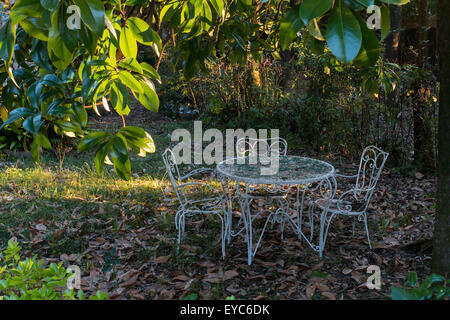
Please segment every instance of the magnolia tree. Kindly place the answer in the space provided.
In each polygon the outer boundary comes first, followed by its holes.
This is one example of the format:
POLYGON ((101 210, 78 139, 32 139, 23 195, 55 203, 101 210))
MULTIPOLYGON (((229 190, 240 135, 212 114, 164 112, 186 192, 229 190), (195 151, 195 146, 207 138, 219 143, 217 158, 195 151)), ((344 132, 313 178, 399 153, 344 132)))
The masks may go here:
POLYGON ((130 150, 141 156, 156 150, 150 134, 137 126, 127 126, 124 116, 130 114, 130 92, 147 110, 158 112, 159 102, 154 82, 161 82, 157 71, 164 50, 171 50, 175 63, 182 64, 184 75, 188 80, 198 70, 207 71, 206 61, 226 60, 232 63, 245 64, 249 58, 257 62, 265 55, 272 55, 275 60, 296 41, 310 41, 312 48, 319 53, 328 48, 341 63, 354 63, 367 74, 363 84, 369 92, 376 92, 380 84, 387 87, 391 86, 393 77, 383 71, 380 61, 380 43, 389 32, 390 22, 388 5, 403 5, 409 0, 305 0, 301 1, 271 0, 163 0, 155 1, 133 0, 13 0, 3 2, 3 24, 0 31, 0 57, 2 61, 0 79, 5 84, 1 90, 1 128, 5 137, 11 137, 26 150, 31 150, 34 160, 39 161, 39 148, 51 149, 64 136, 81 138, 78 147, 79 151, 95 150, 94 162, 98 173, 102 172, 104 163, 111 161, 118 176, 128 180, 131 175, 129 155, 130 150), (87 108, 93 108, 97 113, 101 104, 107 111, 116 112, 123 120, 123 128, 115 132, 89 132, 87 108), (152 47, 155 65, 140 61, 138 52, 145 46, 152 47))

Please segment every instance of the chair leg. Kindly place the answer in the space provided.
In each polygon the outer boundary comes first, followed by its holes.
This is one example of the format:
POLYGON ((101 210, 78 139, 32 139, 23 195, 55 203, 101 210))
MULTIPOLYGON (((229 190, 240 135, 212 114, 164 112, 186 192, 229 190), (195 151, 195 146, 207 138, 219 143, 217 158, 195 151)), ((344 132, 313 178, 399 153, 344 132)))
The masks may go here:
POLYGON ((313 203, 310 203, 308 210, 309 219, 310 223, 310 240, 311 242, 313 238, 314 228, 314 212, 313 203))
MULTIPOLYGON (((226 258, 225 257, 225 246, 227 235, 226 231, 227 227, 227 225, 225 214, 224 217, 219 213, 216 213, 219 218, 221 222, 221 239, 222 255, 222 259, 226 258), (225 219, 225 223, 224 221, 225 219)), ((225 212, 223 213, 226 214, 225 212)))
POLYGON ((367 219, 367 216, 365 212, 364 213, 363 215, 364 219, 365 228, 366 232, 369 246, 370 249, 372 249, 371 242, 369 234, 367 219))
POLYGON ((178 245, 180 245, 181 241, 181 235, 184 231, 184 214, 182 213, 180 213, 178 217, 178 224, 177 222, 178 228, 178 245))
POLYGON ((219 215, 221 222, 222 226, 221 233, 221 237, 222 255, 222 259, 225 259, 225 250, 226 236, 226 232, 224 232, 225 227, 224 224, 224 219, 219 215))

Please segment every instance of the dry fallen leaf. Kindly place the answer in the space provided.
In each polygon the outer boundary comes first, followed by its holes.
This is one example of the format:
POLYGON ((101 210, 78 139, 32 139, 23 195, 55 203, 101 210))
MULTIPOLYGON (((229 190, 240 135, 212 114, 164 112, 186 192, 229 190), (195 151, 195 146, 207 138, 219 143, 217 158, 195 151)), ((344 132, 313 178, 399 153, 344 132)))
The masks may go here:
POLYGON ((350 274, 353 270, 349 268, 344 268, 342 271, 343 274, 345 275, 350 274))
POLYGON ((162 256, 158 257, 153 260, 154 263, 160 263, 162 264, 167 263, 170 258, 170 255, 166 256, 162 256))
POLYGON ((173 278, 173 280, 184 281, 186 281, 190 279, 189 277, 183 274, 182 274, 180 275, 179 275, 173 278))
POLYGON ((236 270, 227 270, 229 271, 225 271, 224 276, 223 275, 224 280, 229 280, 240 275, 239 274, 236 270))

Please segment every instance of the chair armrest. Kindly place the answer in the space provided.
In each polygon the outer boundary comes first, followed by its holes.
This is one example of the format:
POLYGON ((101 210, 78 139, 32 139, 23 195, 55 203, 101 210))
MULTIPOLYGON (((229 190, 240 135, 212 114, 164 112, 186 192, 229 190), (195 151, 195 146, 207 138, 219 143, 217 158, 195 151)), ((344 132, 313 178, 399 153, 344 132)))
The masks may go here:
POLYGON ((352 179, 350 178, 357 178, 358 174, 352 175, 346 175, 335 173, 336 178, 337 177, 348 178, 352 179))

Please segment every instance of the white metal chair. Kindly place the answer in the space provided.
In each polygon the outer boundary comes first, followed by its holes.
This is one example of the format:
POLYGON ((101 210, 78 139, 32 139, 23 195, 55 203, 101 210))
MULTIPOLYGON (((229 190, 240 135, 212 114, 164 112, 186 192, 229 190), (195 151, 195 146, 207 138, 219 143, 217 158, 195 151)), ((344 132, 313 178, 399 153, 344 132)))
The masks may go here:
POLYGON ((209 168, 198 168, 183 176, 180 175, 179 169, 174 155, 171 149, 167 148, 162 156, 165 166, 174 189, 180 204, 180 208, 175 217, 175 225, 178 232, 178 245, 181 241, 181 236, 185 231, 185 220, 186 216, 190 217, 196 214, 210 214, 217 215, 221 222, 221 234, 222 256, 224 259, 225 255, 225 226, 224 219, 226 219, 224 204, 224 196, 215 188, 207 183, 195 182, 185 182, 190 178, 198 174, 207 173, 211 173, 213 170, 209 168), (189 187, 198 187, 211 191, 215 194, 213 197, 194 200, 195 199, 189 199, 186 192, 189 187))
MULTIPOLYGON (((280 137, 261 139, 245 137, 237 140, 236 147, 236 151, 237 157, 259 157, 286 156, 288 147, 287 141, 280 137)), ((259 185, 255 186, 250 186, 248 192, 239 192, 240 202, 247 198, 249 206, 251 202, 259 199, 274 200, 278 203, 278 207, 286 210, 289 206, 286 198, 288 189, 286 190, 277 185, 276 187, 270 186, 259 185)), ((231 216, 229 216, 228 233, 228 240, 231 233, 231 216)), ((281 220, 281 236, 283 239, 283 234, 285 221, 281 220)), ((254 219, 259 216, 257 214, 251 218, 254 219)), ((245 228, 242 228, 236 235, 240 233, 245 228)), ((242 222, 242 215, 239 223, 240 225, 242 222)), ((263 234, 267 223, 266 223, 262 232, 263 234)), ((245 201, 240 204, 244 206, 245 201)))
POLYGON ((244 137, 239 139, 236 144, 236 152, 238 157, 251 156, 261 156, 270 157, 274 153, 280 155, 286 155, 287 153, 288 145, 285 139, 277 137, 278 138, 273 138, 261 139, 244 137))
MULTIPOLYGON (((354 175, 350 175, 334 174, 339 178, 356 179, 356 183, 351 189, 344 192, 339 196, 331 201, 331 205, 327 208, 329 199, 321 199, 317 200, 313 203, 323 210, 327 210, 332 215, 327 219, 323 219, 322 224, 327 224, 326 229, 324 225, 320 228, 326 232, 322 235, 324 244, 325 243, 332 218, 336 215, 352 216, 360 221, 364 221, 369 247, 372 248, 369 233, 367 222, 367 209, 371 199, 377 183, 389 154, 374 146, 368 146, 363 150, 360 161, 358 173, 354 175)), ((313 210, 313 205, 310 205, 310 210, 313 210)), ((312 211, 309 217, 313 217, 312 211)))

